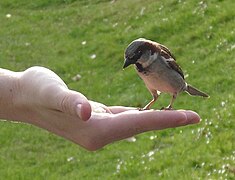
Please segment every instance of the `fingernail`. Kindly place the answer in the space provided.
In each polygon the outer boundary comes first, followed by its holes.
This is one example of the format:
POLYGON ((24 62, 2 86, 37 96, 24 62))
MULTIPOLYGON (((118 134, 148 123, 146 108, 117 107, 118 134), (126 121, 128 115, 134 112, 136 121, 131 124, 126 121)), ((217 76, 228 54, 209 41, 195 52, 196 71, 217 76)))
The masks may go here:
POLYGON ((77 115, 78 115, 80 119, 82 119, 81 112, 82 104, 78 104, 76 109, 77 115))
POLYGON ((200 121, 200 116, 196 113, 191 111, 187 111, 185 112, 187 117, 187 121, 190 123, 199 123, 200 121))

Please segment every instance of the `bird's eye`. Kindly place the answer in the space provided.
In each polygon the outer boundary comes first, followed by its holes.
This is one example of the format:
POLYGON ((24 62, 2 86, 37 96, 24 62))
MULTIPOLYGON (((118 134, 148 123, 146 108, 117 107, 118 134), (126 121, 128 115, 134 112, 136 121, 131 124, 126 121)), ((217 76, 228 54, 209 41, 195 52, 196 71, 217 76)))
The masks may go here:
POLYGON ((142 55, 142 51, 138 51, 133 54, 125 57, 127 58, 134 62, 135 61, 137 61, 142 55))
POLYGON ((136 53, 131 56, 129 56, 129 60, 130 59, 134 61, 135 59, 135 61, 139 59, 141 57, 142 53, 142 51, 137 51, 136 53))
POLYGON ((139 59, 142 55, 142 51, 139 50, 134 56, 135 59, 139 59))

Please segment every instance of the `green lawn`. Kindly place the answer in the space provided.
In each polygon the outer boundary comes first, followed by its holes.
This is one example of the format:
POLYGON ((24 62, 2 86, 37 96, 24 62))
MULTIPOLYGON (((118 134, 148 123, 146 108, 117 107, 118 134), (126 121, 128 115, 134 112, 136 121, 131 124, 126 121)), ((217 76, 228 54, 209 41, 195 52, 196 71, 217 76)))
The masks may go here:
MULTIPOLYGON (((144 106, 152 97, 132 67, 122 71, 123 53, 125 48, 134 38, 145 37, 163 43, 171 49, 185 73, 187 82, 210 94, 210 99, 206 100, 182 93, 175 102, 175 109, 191 109, 199 113, 202 119, 201 123, 197 125, 146 133, 137 136, 137 141, 133 143, 123 141, 112 144, 96 152, 89 152, 74 144, 38 128, 28 125, 0 121, 0 179, 128 179, 235 179, 235 173, 235 72, 235 0, 190 1, 180 0, 157 1, 153 0, 118 0, 114 1, 102 0, 0 0, 0 67, 20 71, 35 65, 45 66, 56 72, 66 83, 69 87, 85 94, 88 98, 109 105, 144 106), (78 82, 71 80, 76 74, 80 74, 83 78, 78 82)), ((160 108, 169 104, 170 96, 163 94, 154 107, 160 108)))

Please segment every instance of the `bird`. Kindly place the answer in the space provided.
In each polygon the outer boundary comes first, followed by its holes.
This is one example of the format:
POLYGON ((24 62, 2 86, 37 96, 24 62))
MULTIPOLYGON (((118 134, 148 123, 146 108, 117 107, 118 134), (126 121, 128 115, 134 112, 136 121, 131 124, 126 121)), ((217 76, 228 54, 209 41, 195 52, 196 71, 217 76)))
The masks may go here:
POLYGON ((182 92, 186 92, 190 95, 196 96, 209 97, 209 95, 186 83, 183 72, 180 66, 176 62, 176 58, 172 53, 166 46, 154 41, 143 38, 139 38, 132 41, 125 50, 124 56, 124 60, 123 69, 133 64, 134 65, 138 75, 139 75, 152 95, 152 100, 143 108, 140 110, 147 110, 151 109, 151 107, 156 101, 161 93, 167 93, 172 95, 171 101, 167 107, 161 109, 168 110, 173 110, 173 104, 177 96, 182 92))

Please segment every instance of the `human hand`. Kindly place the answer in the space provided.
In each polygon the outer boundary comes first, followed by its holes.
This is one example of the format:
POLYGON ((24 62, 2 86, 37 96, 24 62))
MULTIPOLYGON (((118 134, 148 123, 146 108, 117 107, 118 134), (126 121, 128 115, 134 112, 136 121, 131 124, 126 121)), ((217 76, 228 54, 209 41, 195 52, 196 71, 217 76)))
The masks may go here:
POLYGON ((90 101, 82 94, 68 89, 65 83, 53 72, 48 69, 41 67, 32 67, 21 73, 17 86, 17 95, 13 96, 15 97, 14 103, 16 107, 11 119, 29 123, 47 130, 53 133, 63 137, 75 143, 80 145, 89 150, 96 150, 106 145, 115 141, 127 138, 140 133, 152 130, 159 130, 167 128, 171 128, 191 124, 198 123, 200 119, 199 115, 194 112, 185 110, 177 111, 160 111, 152 110, 140 111, 135 108, 129 107, 116 106, 108 107, 102 104, 90 101))

